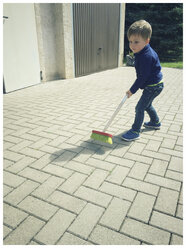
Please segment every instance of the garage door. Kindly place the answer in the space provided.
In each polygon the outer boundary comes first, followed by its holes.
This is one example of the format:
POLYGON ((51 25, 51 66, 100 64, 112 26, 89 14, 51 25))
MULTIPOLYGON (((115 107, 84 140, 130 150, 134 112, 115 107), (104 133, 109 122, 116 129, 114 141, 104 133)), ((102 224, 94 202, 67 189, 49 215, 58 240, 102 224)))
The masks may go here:
POLYGON ((117 67, 118 65, 119 34, 120 8, 120 4, 98 3, 74 3, 73 6, 73 14, 74 36, 74 44, 75 66, 75 72, 76 76, 86 75, 87 74, 117 67))

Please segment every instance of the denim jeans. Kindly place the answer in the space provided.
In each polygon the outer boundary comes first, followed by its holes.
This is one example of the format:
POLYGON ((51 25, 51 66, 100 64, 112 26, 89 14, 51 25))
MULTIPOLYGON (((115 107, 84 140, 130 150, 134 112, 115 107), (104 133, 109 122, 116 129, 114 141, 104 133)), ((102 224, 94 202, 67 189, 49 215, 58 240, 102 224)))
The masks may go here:
POLYGON ((159 118, 156 111, 152 105, 153 100, 160 94, 164 87, 163 83, 160 84, 155 86, 146 86, 144 90, 143 91, 142 95, 136 106, 135 111, 136 111, 135 118, 134 122, 132 126, 132 129, 137 132, 140 132, 141 127, 143 123, 144 117, 144 112, 146 111, 148 114, 152 123, 157 123, 159 122, 159 118))

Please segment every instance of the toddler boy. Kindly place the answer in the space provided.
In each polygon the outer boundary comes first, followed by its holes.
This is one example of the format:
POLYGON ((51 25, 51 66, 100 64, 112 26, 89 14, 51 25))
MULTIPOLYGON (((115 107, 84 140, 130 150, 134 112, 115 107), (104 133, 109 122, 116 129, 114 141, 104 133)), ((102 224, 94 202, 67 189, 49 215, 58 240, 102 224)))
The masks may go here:
POLYGON ((162 79, 163 77, 161 70, 161 65, 157 53, 153 50, 149 44, 152 32, 152 29, 150 24, 144 20, 134 22, 128 29, 127 35, 129 42, 129 46, 134 54, 135 58, 135 66, 137 78, 131 88, 126 92, 129 98, 139 89, 143 89, 143 93, 136 106, 135 111, 135 119, 131 129, 122 135, 122 139, 129 141, 139 139, 140 135, 140 130, 143 123, 144 117, 144 112, 146 111, 150 117, 150 121, 143 124, 147 128, 160 129, 161 124, 158 116, 156 111, 152 105, 153 100, 160 94, 164 87, 162 79))

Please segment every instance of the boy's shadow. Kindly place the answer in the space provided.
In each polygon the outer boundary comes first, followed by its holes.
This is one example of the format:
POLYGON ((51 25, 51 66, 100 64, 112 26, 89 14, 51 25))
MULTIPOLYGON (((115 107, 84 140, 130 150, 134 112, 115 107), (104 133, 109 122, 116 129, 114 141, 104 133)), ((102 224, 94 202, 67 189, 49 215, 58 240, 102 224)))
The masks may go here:
MULTIPOLYGON (((60 150, 51 154, 50 159, 52 161, 59 162, 63 162, 68 161, 83 154, 84 155, 96 155, 94 154, 100 155, 104 155, 108 150, 112 150, 121 149, 124 147, 126 147, 130 146, 133 141, 130 142, 122 140, 121 137, 123 133, 121 133, 113 137, 113 143, 112 145, 110 144, 95 140, 90 139, 86 141, 83 141, 80 145, 76 146, 74 144, 74 148, 70 148, 68 147, 60 150)), ((141 133, 149 132, 154 130, 145 128, 141 130, 141 133)))
POLYGON ((113 136, 112 141, 113 139, 113 143, 112 145, 110 144, 95 140, 91 139, 87 140, 88 141, 83 141, 80 145, 76 146, 74 144, 74 148, 65 148, 51 154, 50 159, 51 161, 60 162, 68 161, 83 154, 84 155, 92 155, 90 154, 104 155, 108 150, 112 150, 117 149, 128 146, 130 146, 131 142, 128 142, 121 139, 121 135, 124 133, 122 133, 115 136, 113 136))

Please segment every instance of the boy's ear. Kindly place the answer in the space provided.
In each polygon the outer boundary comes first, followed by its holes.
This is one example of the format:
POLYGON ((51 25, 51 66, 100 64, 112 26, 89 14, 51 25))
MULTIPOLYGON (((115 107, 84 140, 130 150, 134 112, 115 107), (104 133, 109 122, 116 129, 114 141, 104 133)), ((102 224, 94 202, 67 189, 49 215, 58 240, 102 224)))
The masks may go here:
POLYGON ((149 37, 146 41, 146 44, 149 44, 150 40, 150 39, 149 37))

